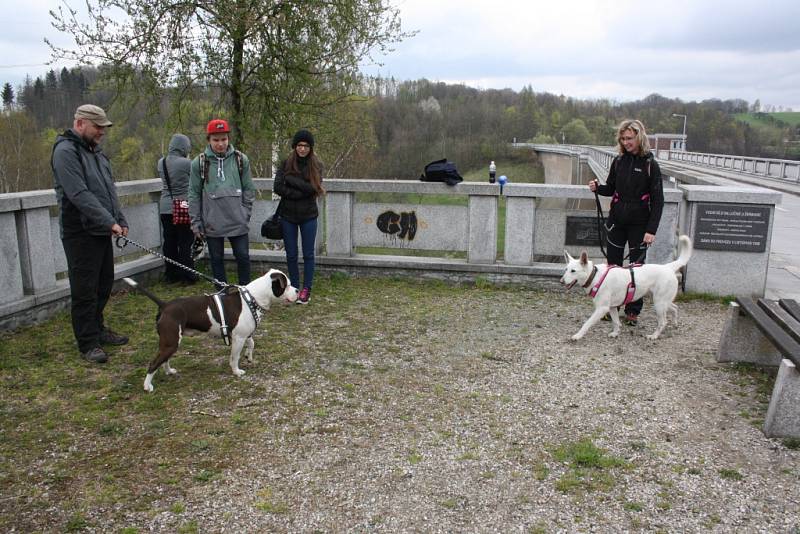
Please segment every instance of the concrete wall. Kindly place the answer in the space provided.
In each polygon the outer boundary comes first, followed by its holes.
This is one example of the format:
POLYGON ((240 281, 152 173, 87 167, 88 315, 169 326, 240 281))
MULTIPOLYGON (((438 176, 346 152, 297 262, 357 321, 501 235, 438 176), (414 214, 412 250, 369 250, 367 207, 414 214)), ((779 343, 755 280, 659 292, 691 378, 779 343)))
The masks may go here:
MULTIPOLYGON (((456 186, 415 181, 327 180, 328 195, 320 202, 322 216, 317 244, 319 270, 341 270, 381 274, 405 272, 412 276, 470 279, 480 276, 491 280, 528 282, 540 285, 554 285, 563 270, 562 253, 566 247, 567 216, 594 217, 594 210, 575 211, 574 206, 588 202, 593 206, 593 195, 584 184, 594 173, 602 172, 602 159, 609 161, 614 155, 600 150, 601 163, 560 147, 556 154, 541 154, 546 172, 553 173, 566 184, 507 184, 501 198, 499 184, 462 182, 456 186), (412 199, 422 196, 459 197, 440 204, 428 202, 360 202, 359 193, 408 193, 412 199), (357 254, 357 247, 378 247, 394 252, 394 256, 357 254), (505 242, 498 244, 501 205, 505 204, 505 242), (417 257, 411 250, 442 251, 437 257, 417 257), (555 256, 553 264, 540 260, 555 256), (410 232, 412 216, 414 223, 413 240, 410 232), (497 254, 501 245, 505 254, 497 254)), ((0 330, 42 320, 67 305, 70 291, 65 276, 66 266, 56 217, 56 199, 52 190, 0 196, 0 330)), ((656 243, 648 252, 648 261, 662 263, 672 260, 678 231, 691 234, 697 202, 733 202, 767 206, 771 211, 781 195, 757 190, 687 186, 665 191, 665 208, 656 243)), ((687 289, 718 294, 764 294, 769 251, 758 253, 697 250, 688 267, 687 289)), ((130 226, 130 238, 153 250, 160 248, 160 222, 156 205, 161 186, 159 179, 119 183, 118 188, 130 226), (145 201, 132 202, 132 196, 145 201)), ((273 213, 277 203, 271 197, 272 179, 255 179, 261 200, 255 202, 250 230, 251 256, 258 265, 286 266, 282 250, 261 250, 260 222, 273 213)), ((116 278, 161 270, 164 261, 130 245, 116 251, 116 278)), ((589 247, 587 251, 595 261, 603 261, 599 247, 589 247)), ((569 247, 575 256, 581 247, 569 247)))

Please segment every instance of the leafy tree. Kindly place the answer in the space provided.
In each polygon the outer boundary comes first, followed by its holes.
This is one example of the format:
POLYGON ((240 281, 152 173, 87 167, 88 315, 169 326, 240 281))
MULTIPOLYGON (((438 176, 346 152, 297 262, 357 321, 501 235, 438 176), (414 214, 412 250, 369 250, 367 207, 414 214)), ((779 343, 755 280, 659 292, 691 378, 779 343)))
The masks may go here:
POLYGON ((4 109, 10 109, 14 103, 15 96, 13 88, 10 83, 6 82, 3 87, 2 94, 2 98, 4 109))
POLYGON ((77 49, 73 51, 50 44, 54 58, 69 58, 84 63, 100 62, 104 65, 112 88, 119 94, 143 93, 156 97, 167 88, 172 88, 170 99, 178 110, 181 102, 207 88, 219 96, 215 107, 222 112, 229 112, 232 123, 234 144, 243 144, 245 132, 289 132, 300 119, 311 122, 307 117, 326 105, 338 102, 347 97, 358 81, 358 65, 406 36, 400 30, 399 12, 385 0, 199 0, 192 2, 176 2, 172 0, 87 0, 89 22, 80 22, 74 10, 51 11, 54 27, 74 37, 77 49))
POLYGON ((592 137, 583 120, 577 118, 572 120, 564 126, 563 131, 565 137, 565 141, 570 144, 591 144, 593 141, 592 137))

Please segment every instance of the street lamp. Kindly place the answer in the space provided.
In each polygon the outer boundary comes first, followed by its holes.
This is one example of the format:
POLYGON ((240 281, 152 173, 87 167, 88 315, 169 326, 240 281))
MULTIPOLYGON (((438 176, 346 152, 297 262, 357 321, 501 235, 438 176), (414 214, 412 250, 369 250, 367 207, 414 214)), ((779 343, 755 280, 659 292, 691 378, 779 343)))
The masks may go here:
POLYGON ((683 117, 683 144, 684 152, 686 149, 686 127, 687 115, 683 114, 672 113, 672 117, 683 117))

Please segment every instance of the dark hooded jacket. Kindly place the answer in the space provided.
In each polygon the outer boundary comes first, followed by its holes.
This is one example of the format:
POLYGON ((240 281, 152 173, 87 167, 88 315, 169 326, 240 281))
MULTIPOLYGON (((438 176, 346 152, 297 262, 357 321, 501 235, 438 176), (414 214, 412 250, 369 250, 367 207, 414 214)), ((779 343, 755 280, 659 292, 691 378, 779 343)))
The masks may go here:
POLYGON ((55 189, 60 210, 61 238, 79 235, 111 236, 111 227, 116 223, 123 227, 129 227, 121 210, 109 160, 99 147, 91 147, 70 128, 56 138, 51 159, 55 189))
POLYGON ((613 160, 606 184, 598 184, 598 195, 613 196, 607 223, 609 229, 612 224, 621 225, 645 225, 645 232, 655 235, 658 228, 663 208, 664 200, 662 178, 659 166, 650 153, 646 156, 634 155, 626 152, 613 160))
POLYGON ((281 197, 279 212, 280 216, 292 223, 297 224, 318 217, 317 193, 307 175, 308 157, 304 158, 296 158, 301 171, 300 176, 286 172, 286 160, 282 161, 276 172, 273 187, 273 191, 281 197))
POLYGON ((188 157, 191 146, 190 138, 182 134, 173 134, 168 149, 168 155, 164 158, 160 158, 157 163, 157 170, 162 181, 162 192, 159 204, 159 214, 172 214, 172 199, 186 200, 188 196, 191 161, 188 157), (165 161, 172 195, 168 188, 164 172, 164 163, 165 161))

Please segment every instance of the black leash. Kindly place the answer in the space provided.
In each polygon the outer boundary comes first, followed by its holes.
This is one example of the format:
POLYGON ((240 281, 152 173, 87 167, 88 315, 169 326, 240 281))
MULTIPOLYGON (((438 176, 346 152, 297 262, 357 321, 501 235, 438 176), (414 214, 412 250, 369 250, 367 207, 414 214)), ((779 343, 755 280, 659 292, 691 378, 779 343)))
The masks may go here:
POLYGON ((115 241, 118 248, 122 249, 129 243, 147 252, 163 259, 167 262, 173 265, 198 276, 206 280, 223 289, 231 286, 232 285, 220 281, 212 277, 193 269, 167 257, 156 251, 150 249, 124 236, 117 236, 115 241))
POLYGON ((601 227, 604 228, 605 226, 605 219, 603 213, 602 207, 599 200, 599 196, 595 188, 594 195, 596 204, 597 222, 597 230, 599 246, 602 253, 604 257, 607 261, 607 254, 603 245, 604 239, 603 233, 601 227))

